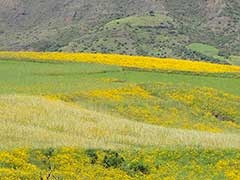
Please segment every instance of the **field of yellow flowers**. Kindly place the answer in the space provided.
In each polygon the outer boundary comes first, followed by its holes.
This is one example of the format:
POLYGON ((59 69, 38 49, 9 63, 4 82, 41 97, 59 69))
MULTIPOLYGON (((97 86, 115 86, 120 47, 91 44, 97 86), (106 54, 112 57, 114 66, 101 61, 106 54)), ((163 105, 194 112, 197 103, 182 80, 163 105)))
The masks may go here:
POLYGON ((73 148, 64 148, 56 149, 51 148, 43 150, 39 149, 31 150, 23 149, 19 149, 8 152, 0 152, 0 179, 5 180, 17 180, 15 179, 34 180, 60 179, 69 180, 124 180, 157 180, 161 179, 166 180, 173 180, 177 179, 182 180, 190 179, 193 180, 206 179, 229 180, 239 180, 240 174, 240 152, 235 150, 217 150, 192 148, 164 149, 147 149, 126 151, 96 150, 90 149, 84 150, 73 148))
POLYGON ((74 53, 70 53, 54 52, 55 53, 48 52, 0 52, 0 58, 5 59, 15 59, 44 60, 65 61, 97 63, 128 67, 154 69, 160 70, 177 71, 201 72, 213 73, 222 72, 222 73, 229 72, 240 72, 240 67, 236 66, 224 65, 201 62, 183 60, 171 59, 165 59, 149 57, 130 56, 122 55, 93 54, 74 53))
POLYGON ((178 85, 175 85, 167 83, 156 83, 152 84, 128 85, 122 88, 92 90, 88 92, 81 92, 65 95, 59 95, 56 97, 69 102, 82 103, 96 105, 114 114, 117 114, 127 118, 142 122, 166 127, 186 129, 211 132, 215 133, 228 132, 239 132, 240 128, 240 97, 210 88, 192 88, 191 86, 182 84, 178 85))
POLYGON ((0 180, 126 180, 208 180, 238 180, 240 176, 240 81, 239 74, 240 66, 233 66, 181 60, 117 55, 92 54, 52 53, 24 52, 0 52, 0 180))

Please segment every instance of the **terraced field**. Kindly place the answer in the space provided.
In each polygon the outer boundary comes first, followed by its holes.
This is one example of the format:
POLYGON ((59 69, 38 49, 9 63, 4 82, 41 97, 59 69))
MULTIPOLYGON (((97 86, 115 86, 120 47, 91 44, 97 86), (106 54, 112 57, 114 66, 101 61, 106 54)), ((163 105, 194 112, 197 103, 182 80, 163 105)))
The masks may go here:
POLYGON ((240 96, 240 67, 179 60, 121 56, 117 55, 45 53, 24 53, 0 52, 0 150, 0 179, 128 179, 237 179, 240 175, 240 96))

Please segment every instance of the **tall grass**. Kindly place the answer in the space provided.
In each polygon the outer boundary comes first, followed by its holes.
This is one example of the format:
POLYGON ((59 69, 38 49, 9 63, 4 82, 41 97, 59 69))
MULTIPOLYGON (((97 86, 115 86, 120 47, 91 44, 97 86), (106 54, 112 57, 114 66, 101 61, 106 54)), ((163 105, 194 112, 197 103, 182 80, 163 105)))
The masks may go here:
POLYGON ((20 147, 34 148, 57 147, 64 146, 92 148, 119 149, 140 146, 177 146, 181 145, 200 146, 214 148, 240 148, 240 135, 236 134, 217 134, 194 131, 166 128, 133 121, 127 119, 115 118, 108 115, 87 110, 74 105, 63 102, 58 100, 48 99, 42 97, 24 96, 12 96, 0 96, 0 149, 10 149, 20 147))

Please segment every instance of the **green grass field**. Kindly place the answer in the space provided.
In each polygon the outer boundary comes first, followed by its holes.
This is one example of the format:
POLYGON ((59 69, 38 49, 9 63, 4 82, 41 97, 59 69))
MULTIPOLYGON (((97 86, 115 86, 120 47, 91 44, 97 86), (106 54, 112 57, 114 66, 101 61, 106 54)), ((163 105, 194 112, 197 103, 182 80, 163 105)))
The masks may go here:
MULTIPOLYGON (((207 44, 197 43, 193 43, 188 46, 187 47, 192 50, 203 54, 207 56, 215 58, 223 62, 227 60, 222 56, 219 56, 219 49, 218 49, 213 46, 207 44)), ((231 61, 230 64, 232 63, 231 61)), ((227 62, 229 62, 228 60, 227 62)))
POLYGON ((127 70, 129 69, 124 70, 120 67, 106 65, 102 65, 90 63, 73 63, 69 62, 65 63, 57 62, 52 63, 46 62, 47 63, 39 62, 25 62, 0 60, 0 83, 1 85, 0 94, 17 94, 19 93, 32 95, 33 94, 41 95, 42 94, 52 94, 73 92, 83 90, 92 90, 101 88, 102 89, 120 87, 124 86, 130 83, 136 84, 143 83, 155 83, 160 82, 178 84, 189 84, 194 87, 206 87, 213 88, 236 95, 240 95, 239 86, 240 86, 240 82, 239 78, 218 77, 206 76, 199 76, 188 74, 181 74, 154 72, 127 70), (110 78, 115 78, 121 80, 119 81, 107 82, 103 80, 110 78))
POLYGON ((230 58, 230 62, 232 62, 232 64, 236 65, 240 65, 240 56, 231 56, 230 58))
POLYGON ((8 60, 0 60, 0 179, 54 179, 85 179, 181 179, 235 179, 239 177, 240 119, 240 79, 237 75, 221 74, 199 74, 176 72, 158 72, 89 63, 20 61, 8 60))
MULTIPOLYGON (((219 56, 219 49, 215 48, 215 47, 210 45, 199 43, 193 43, 187 46, 187 47, 192 50, 198 52, 199 52, 207 56, 212 57, 213 57, 222 61, 226 60, 223 56, 219 56)), ((238 56, 231 55, 227 60, 227 62, 233 65, 240 65, 240 57, 238 56)))
POLYGON ((188 47, 193 50, 197 51, 210 56, 217 56, 217 55, 219 51, 218 49, 212 46, 206 44, 198 43, 193 43, 188 46, 188 47))
POLYGON ((111 22, 106 24, 105 27, 106 28, 116 28, 117 26, 121 26, 127 24, 134 27, 146 27, 148 26, 153 27, 157 27, 162 23, 173 23, 173 19, 167 16, 157 15, 151 16, 147 15, 143 16, 145 15, 141 16, 132 16, 125 18, 124 18, 117 20, 111 21, 111 22))

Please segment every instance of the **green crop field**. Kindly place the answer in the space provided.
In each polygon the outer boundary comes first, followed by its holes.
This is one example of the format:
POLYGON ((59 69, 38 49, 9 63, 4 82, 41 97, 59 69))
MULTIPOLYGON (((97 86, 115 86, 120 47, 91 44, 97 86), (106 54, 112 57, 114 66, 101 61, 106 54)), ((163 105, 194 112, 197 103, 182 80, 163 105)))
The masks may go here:
POLYGON ((240 82, 239 78, 208 76, 201 76, 192 74, 155 72, 134 70, 113 66, 90 63, 54 62, 33 62, 25 61, 21 62, 12 60, 0 60, 0 81, 1 85, 0 94, 17 94, 19 93, 32 95, 33 94, 39 94, 37 95, 45 94, 64 93, 73 92, 81 90, 92 90, 100 88, 102 89, 118 87, 124 86, 130 83, 136 84, 143 83, 158 83, 156 82, 179 84, 189 84, 194 87, 206 87, 213 88, 240 96, 239 85, 240 87, 240 82), (107 82, 103 80, 114 78, 120 81, 107 82))
POLYGON ((9 60, 0 60, 0 175, 0 179, 30 179, 70 179, 152 179, 238 179, 240 171, 239 167, 240 161, 240 80, 238 73, 234 74, 167 72, 122 67, 93 63, 42 61, 23 61, 9 60))
POLYGON ((218 54, 219 50, 216 48, 212 46, 205 44, 197 43, 193 43, 188 46, 188 47, 193 50, 198 51, 204 54, 211 56, 216 56, 218 54))
POLYGON ((240 56, 231 56, 230 58, 230 62, 232 62, 232 64, 236 65, 240 65, 240 56))
POLYGON ((219 53, 221 51, 213 46, 205 44, 199 43, 193 43, 187 46, 187 47, 192 50, 203 54, 207 56, 215 58, 221 61, 226 61, 231 64, 236 65, 240 65, 240 57, 238 56, 236 56, 232 55, 226 58, 224 56, 220 56, 219 53))

